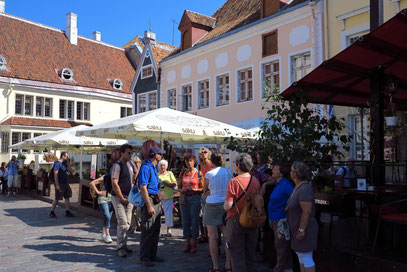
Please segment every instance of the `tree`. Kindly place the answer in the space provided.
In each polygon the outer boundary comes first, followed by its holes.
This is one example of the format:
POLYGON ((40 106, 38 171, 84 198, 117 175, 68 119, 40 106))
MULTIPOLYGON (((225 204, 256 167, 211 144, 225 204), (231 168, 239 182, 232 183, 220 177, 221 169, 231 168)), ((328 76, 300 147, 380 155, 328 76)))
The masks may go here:
POLYGON ((316 166, 324 161, 327 154, 337 158, 342 158, 343 156, 339 149, 339 145, 348 151, 347 143, 350 141, 350 136, 340 135, 345 126, 343 117, 339 120, 334 116, 329 118, 324 114, 319 111, 317 106, 308 103, 306 96, 300 92, 293 97, 289 101, 285 101, 280 95, 269 95, 263 108, 267 111, 267 117, 262 123, 257 141, 247 141, 244 145, 229 137, 228 148, 235 151, 252 153, 256 151, 261 151, 276 160, 282 163, 289 163, 293 161, 301 161, 306 162, 311 166, 316 166))

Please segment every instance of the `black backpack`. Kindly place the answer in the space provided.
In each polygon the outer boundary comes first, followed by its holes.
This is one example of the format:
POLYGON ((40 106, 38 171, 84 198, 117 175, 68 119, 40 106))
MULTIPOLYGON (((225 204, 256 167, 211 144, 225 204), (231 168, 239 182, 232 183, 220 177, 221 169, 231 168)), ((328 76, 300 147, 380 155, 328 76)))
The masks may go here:
POLYGON ((119 161, 117 161, 110 167, 108 171, 103 177, 103 182, 104 188, 107 193, 111 194, 113 190, 112 186, 111 175, 111 170, 115 164, 119 164, 120 168, 120 172, 122 172, 123 168, 123 164, 119 161))

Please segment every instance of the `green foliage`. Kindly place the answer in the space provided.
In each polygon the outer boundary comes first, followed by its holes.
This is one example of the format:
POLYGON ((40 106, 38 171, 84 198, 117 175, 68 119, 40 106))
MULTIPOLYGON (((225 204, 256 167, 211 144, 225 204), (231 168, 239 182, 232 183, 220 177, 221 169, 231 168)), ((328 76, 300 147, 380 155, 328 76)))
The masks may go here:
POLYGON ((244 144, 240 143, 233 138, 229 139, 227 147, 238 152, 246 152, 251 153, 259 151, 268 155, 282 163, 289 163, 293 161, 301 161, 309 163, 311 165, 317 165, 323 161, 325 156, 329 154, 337 158, 342 158, 343 154, 338 149, 339 145, 348 150, 347 144, 350 140, 350 136, 340 135, 341 131, 345 128, 344 119, 339 120, 335 117, 330 118, 326 118, 324 114, 319 114, 315 105, 310 105, 303 94, 299 93, 289 101, 284 101, 280 95, 269 95, 263 108, 267 112, 267 116, 261 127, 257 141, 246 141, 244 144), (326 139, 325 143, 320 143, 321 137, 326 139))
POLYGON ((25 160, 26 158, 26 156, 20 153, 19 153, 16 159, 19 160, 25 160))

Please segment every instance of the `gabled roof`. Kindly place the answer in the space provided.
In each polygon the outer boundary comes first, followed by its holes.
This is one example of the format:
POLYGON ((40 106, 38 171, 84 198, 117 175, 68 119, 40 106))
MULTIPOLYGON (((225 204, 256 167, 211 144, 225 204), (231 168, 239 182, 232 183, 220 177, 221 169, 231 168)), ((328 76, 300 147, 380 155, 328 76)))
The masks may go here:
MULTIPOLYGON (((157 64, 165 57, 175 50, 177 47, 161 42, 157 41, 156 40, 155 44, 150 43, 150 46, 152 50, 156 64, 157 64)), ((144 52, 145 43, 144 38, 140 36, 137 36, 123 46, 124 50, 125 49, 132 46, 137 46, 142 54, 143 50, 144 52)))
MULTIPOLYGON (((193 23, 199 24, 205 26, 212 28, 214 27, 216 20, 215 18, 211 17, 201 14, 192 11, 186 10, 185 9, 183 17, 185 16, 193 23)), ((182 24, 182 19, 181 22, 182 24)))
POLYGON ((53 127, 68 128, 80 125, 84 125, 91 126, 93 125, 91 123, 83 122, 68 121, 62 120, 57 120, 37 118, 15 117, 11 117, 6 120, 0 123, 0 125, 11 125, 28 126, 53 127))
POLYGON ((106 90, 123 93, 131 93, 130 87, 135 71, 126 56, 124 49, 101 42, 78 36, 78 41, 77 45, 71 44, 62 30, 56 29, 3 13, 0 13, 0 34, 1 38, 0 47, 0 54, 6 59, 8 71, 0 71, 0 76, 69 85, 101 89, 106 90), (74 74, 74 82, 70 83, 63 82, 58 75, 58 71, 64 68, 70 68, 74 74), (114 78, 119 78, 123 83, 123 91, 118 91, 113 88, 111 82, 114 78))

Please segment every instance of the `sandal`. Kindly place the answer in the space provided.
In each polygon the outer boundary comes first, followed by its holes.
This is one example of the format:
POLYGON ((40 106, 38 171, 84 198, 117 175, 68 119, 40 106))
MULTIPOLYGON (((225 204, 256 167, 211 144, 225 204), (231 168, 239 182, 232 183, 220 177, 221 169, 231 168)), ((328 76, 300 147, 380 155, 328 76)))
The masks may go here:
POLYGON ((219 272, 219 268, 217 269, 213 268, 209 268, 208 271, 209 272, 219 272))

